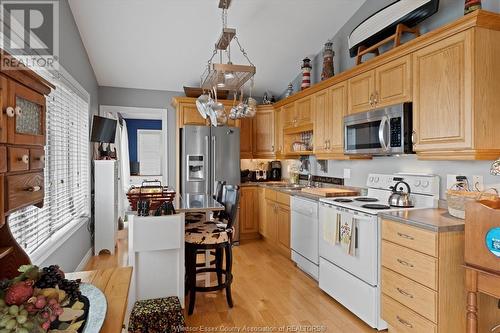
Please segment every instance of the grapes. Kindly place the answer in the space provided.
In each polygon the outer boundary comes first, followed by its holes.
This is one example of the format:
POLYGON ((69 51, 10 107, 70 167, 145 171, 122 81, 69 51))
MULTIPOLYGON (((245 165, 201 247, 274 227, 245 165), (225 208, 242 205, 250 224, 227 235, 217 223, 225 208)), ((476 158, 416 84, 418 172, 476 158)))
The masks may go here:
POLYGON ((75 301, 81 299, 81 293, 79 290, 79 286, 82 280, 68 280, 64 278, 64 274, 57 265, 51 265, 53 266, 46 267, 42 269, 42 274, 40 278, 34 286, 41 289, 50 288, 55 288, 57 285, 60 289, 65 291, 71 300, 75 301))
POLYGON ((17 315, 19 311, 19 307, 16 305, 11 305, 8 310, 9 314, 14 316, 18 316, 17 315))

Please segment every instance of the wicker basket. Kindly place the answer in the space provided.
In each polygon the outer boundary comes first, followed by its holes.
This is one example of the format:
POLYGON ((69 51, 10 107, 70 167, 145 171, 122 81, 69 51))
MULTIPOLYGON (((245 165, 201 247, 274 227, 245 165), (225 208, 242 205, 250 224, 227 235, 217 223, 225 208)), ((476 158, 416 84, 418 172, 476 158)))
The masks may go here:
POLYGON ((461 219, 465 219, 465 206, 466 202, 470 201, 485 200, 483 199, 492 200, 498 198, 498 195, 493 193, 480 192, 476 191, 454 190, 447 190, 447 202, 449 214, 453 216, 461 219))

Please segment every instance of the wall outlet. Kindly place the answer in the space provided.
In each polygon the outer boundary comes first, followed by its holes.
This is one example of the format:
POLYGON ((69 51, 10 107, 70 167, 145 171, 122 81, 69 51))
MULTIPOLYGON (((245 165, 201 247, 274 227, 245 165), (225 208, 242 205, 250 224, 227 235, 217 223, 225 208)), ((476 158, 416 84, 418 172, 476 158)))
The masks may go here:
POLYGON ((472 190, 483 191, 484 189, 484 180, 483 176, 473 176, 472 179, 472 185, 471 183, 472 190))
POLYGON ((447 177, 447 183, 446 188, 449 189, 453 187, 455 187, 453 186, 461 181, 457 180, 457 176, 460 179, 459 177, 463 177, 463 178, 467 179, 467 177, 462 175, 454 174, 448 174, 447 177))
POLYGON ((346 179, 350 179, 351 177, 351 169, 343 169, 343 178, 346 179))

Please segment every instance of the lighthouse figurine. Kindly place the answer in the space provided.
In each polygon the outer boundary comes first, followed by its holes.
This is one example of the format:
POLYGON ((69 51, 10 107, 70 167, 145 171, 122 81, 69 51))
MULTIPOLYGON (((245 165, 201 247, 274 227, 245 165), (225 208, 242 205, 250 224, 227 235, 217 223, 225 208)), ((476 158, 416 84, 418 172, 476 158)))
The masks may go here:
POLYGON ((333 43, 331 42, 327 42, 324 47, 323 58, 323 68, 321 76, 322 81, 331 77, 334 76, 334 66, 333 57, 334 59, 333 43))
POLYGON ((310 87, 311 85, 311 75, 312 67, 310 63, 312 61, 307 57, 303 59, 303 64, 301 68, 302 70, 302 77, 301 90, 303 90, 310 87))

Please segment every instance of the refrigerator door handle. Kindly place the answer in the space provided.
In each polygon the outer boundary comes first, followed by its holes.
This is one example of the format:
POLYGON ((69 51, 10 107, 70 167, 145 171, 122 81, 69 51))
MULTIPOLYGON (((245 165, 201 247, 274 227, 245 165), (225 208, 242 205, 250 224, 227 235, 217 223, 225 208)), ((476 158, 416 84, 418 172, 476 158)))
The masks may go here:
POLYGON ((216 136, 212 136, 212 157, 211 161, 212 167, 212 172, 211 187, 211 191, 207 193, 211 194, 215 188, 216 176, 216 172, 215 168, 217 155, 216 144, 217 144, 216 140, 216 136))
POLYGON ((207 158, 209 158, 209 137, 207 136, 204 137, 205 140, 205 173, 207 176, 205 180, 205 187, 206 193, 209 193, 210 189, 210 176, 209 172, 206 171, 207 169, 207 158))

